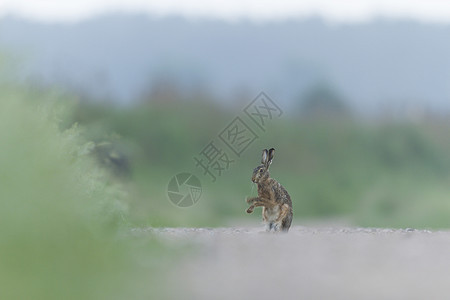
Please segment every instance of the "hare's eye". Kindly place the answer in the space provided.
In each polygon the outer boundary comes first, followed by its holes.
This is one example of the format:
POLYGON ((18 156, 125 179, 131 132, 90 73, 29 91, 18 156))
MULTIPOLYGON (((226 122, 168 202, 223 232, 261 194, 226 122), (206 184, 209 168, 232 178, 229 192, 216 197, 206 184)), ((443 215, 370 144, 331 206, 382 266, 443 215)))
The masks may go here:
POLYGON ((259 172, 262 173, 263 171, 263 169, 260 169, 259 172))

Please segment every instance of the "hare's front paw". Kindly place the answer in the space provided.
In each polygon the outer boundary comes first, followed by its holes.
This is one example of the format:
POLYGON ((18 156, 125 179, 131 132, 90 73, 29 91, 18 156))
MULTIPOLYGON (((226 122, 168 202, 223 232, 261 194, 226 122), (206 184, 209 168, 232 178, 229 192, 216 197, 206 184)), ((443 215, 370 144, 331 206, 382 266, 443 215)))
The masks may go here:
POLYGON ((257 199, 257 197, 250 197, 246 199, 246 201, 249 205, 250 204, 254 203, 257 199))
POLYGON ((254 211, 254 206, 253 205, 249 207, 246 211, 246 212, 250 214, 251 213, 254 211))

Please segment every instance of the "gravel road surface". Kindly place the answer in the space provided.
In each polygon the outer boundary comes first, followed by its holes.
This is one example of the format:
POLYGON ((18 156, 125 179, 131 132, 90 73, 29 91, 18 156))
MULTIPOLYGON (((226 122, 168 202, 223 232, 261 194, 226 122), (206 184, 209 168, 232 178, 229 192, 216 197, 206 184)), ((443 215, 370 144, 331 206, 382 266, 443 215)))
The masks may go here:
POLYGON ((309 227, 295 226, 286 234, 270 234, 262 232, 263 228, 184 228, 140 229, 136 231, 150 232, 158 236, 168 244, 188 244, 190 249, 171 272, 168 282, 175 298, 183 299, 358 299, 450 299, 450 232, 407 229, 400 230, 371 228, 333 227, 309 227))

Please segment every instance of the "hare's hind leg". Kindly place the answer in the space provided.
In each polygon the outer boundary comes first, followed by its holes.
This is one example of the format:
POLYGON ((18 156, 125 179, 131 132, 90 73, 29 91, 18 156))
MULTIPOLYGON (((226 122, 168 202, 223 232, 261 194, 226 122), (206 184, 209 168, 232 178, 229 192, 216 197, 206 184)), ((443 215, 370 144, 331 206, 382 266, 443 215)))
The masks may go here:
POLYGON ((276 231, 276 224, 272 222, 267 222, 266 225, 266 232, 276 231))
POLYGON ((292 221, 293 215, 291 211, 283 220, 281 225, 281 230, 287 232, 289 231, 292 221))
POLYGON ((281 230, 287 232, 289 231, 290 227, 292 222, 293 216, 292 208, 289 208, 287 215, 283 218, 282 223, 282 225, 281 230))
POLYGON ((275 222, 274 230, 277 231, 288 231, 290 227, 292 220, 292 212, 288 204, 283 204, 280 209, 280 213, 276 221, 275 222))
POLYGON ((262 210, 262 218, 263 222, 265 225, 265 230, 266 232, 270 232, 272 230, 273 226, 273 222, 270 222, 267 215, 267 211, 266 207, 263 207, 262 210))

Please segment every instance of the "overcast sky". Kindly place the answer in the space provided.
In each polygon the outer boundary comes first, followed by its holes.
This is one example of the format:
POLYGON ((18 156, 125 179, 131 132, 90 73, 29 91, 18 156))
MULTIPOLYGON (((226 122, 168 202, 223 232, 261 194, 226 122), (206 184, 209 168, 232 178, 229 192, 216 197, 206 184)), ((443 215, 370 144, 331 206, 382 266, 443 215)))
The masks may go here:
POLYGON ((296 0, 282 0, 278 1, 256 0, 211 0, 207 1, 195 0, 163 0, 159 1, 143 0, 0 0, 0 16, 12 15, 52 22, 71 22, 110 12, 137 12, 160 16, 173 15, 179 15, 191 18, 203 17, 224 19, 231 21, 246 19, 258 21, 315 16, 321 16, 331 22, 362 22, 370 20, 376 17, 409 18, 425 22, 450 23, 450 1, 446 0, 296 0))

